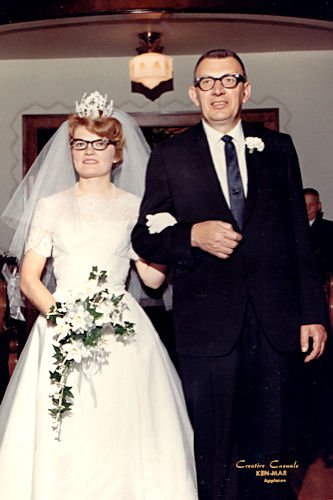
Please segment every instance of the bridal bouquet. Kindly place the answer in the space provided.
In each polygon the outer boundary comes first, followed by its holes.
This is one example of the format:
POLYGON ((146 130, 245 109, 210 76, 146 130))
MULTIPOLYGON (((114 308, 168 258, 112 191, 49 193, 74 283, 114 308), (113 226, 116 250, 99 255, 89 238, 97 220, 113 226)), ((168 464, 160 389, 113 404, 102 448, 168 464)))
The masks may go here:
POLYGON ((110 294, 106 286, 107 275, 105 271, 98 271, 98 267, 93 267, 88 280, 86 289, 81 289, 78 293, 70 292, 64 301, 58 302, 52 306, 47 316, 47 320, 52 324, 57 338, 54 348, 55 367, 54 371, 50 371, 50 378, 55 387, 54 393, 51 397, 53 407, 48 409, 55 420, 54 428, 58 433, 58 440, 60 435, 62 416, 72 409, 74 395, 67 383, 67 379, 71 370, 80 363, 93 361, 97 362, 104 357, 103 336, 103 330, 108 326, 117 338, 127 342, 134 337, 134 324, 123 320, 123 312, 128 308, 123 299, 123 294, 119 295, 110 294))

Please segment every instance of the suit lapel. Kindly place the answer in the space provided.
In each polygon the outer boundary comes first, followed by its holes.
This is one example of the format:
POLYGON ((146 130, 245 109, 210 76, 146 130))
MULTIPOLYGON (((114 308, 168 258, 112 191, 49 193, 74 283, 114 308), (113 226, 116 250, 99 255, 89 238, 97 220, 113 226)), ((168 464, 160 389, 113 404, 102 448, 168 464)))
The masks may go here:
POLYGON ((197 176, 195 182, 208 187, 209 195, 209 202, 213 202, 215 207, 214 212, 216 213, 216 217, 220 217, 227 222, 233 223, 234 221, 232 214, 225 199, 220 183, 217 176, 210 152, 208 142, 201 123, 200 121, 196 128, 196 139, 192 144, 192 158, 196 165, 197 176))

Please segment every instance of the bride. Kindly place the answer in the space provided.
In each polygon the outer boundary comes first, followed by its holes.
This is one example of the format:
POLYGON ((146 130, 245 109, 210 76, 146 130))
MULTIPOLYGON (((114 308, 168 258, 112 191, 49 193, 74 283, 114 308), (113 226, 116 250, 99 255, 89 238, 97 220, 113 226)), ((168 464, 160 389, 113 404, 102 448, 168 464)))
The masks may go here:
MULTIPOLYGON (((147 286, 158 288, 165 278, 163 266, 145 262, 134 253, 130 243, 130 235, 138 214, 140 200, 134 195, 115 186, 110 181, 111 170, 122 161, 124 136, 120 122, 113 117, 115 112, 102 96, 96 92, 77 104, 77 113, 61 126, 39 157, 37 165, 23 182, 23 188, 34 177, 34 186, 27 206, 17 208, 22 189, 18 191, 4 215, 13 219, 21 214, 13 245, 17 254, 21 244, 25 240, 25 254, 21 268, 21 288, 25 296, 38 308, 40 312, 8 386, 0 411, 0 498, 11 500, 197 500, 192 429, 187 415, 180 381, 163 345, 148 318, 125 286, 131 259, 135 261, 139 275, 147 286), (117 341, 112 330, 105 328, 103 335, 104 361, 96 357, 89 363, 74 363, 66 381, 74 397, 70 411, 63 413, 60 437, 55 433, 50 407, 54 388, 49 374, 54 368, 55 329, 46 318, 50 309, 70 291, 83 289, 93 266, 107 272, 107 288, 117 295, 122 294, 126 307, 125 316, 134 326, 135 334, 130 342, 117 341), (56 288, 52 294, 41 279, 45 265, 52 256, 56 288)), ((126 133, 126 148, 130 151, 132 141, 126 133)), ((129 123, 127 115, 122 115, 127 128, 129 123)))

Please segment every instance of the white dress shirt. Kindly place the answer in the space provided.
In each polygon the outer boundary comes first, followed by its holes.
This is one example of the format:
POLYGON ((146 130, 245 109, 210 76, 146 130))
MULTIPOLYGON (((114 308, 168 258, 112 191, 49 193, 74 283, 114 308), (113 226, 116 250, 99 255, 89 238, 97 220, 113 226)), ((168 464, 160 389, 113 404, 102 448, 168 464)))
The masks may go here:
MULTIPOLYGON (((222 140, 223 134, 214 129, 203 120, 202 121, 203 127, 206 135, 215 170, 221 186, 223 194, 229 207, 230 207, 230 201, 227 178, 227 171, 224 144, 222 140)), ((244 194, 245 198, 247 196, 248 188, 248 177, 245 152, 246 147, 242 125, 240 120, 237 125, 227 134, 233 138, 233 143, 235 147, 243 186, 244 194)))

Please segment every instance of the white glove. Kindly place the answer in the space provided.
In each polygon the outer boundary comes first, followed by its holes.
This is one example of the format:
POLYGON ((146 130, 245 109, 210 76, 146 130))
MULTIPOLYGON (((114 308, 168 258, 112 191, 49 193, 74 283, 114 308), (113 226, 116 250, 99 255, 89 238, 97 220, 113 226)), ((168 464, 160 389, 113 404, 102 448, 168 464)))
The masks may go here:
POLYGON ((146 217, 147 221, 146 224, 148 228, 150 234, 160 233, 163 230, 167 227, 174 226, 177 222, 177 221, 170 213, 166 212, 162 212, 152 215, 147 215, 146 217))

